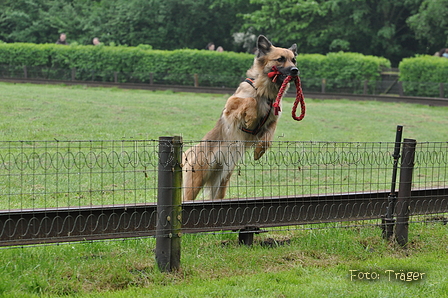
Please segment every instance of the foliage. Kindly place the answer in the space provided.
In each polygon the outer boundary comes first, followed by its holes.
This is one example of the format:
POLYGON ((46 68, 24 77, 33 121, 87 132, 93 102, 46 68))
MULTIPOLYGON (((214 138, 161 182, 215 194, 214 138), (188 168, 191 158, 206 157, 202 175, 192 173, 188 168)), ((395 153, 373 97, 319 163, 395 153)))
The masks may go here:
POLYGON ((403 83, 404 91, 408 94, 415 96, 439 97, 440 82, 445 84, 445 88, 448 87, 448 59, 432 56, 418 56, 418 57, 403 59, 399 66, 400 68, 400 79, 403 83))
POLYGON ((372 1, 358 0, 330 0, 326 1, 292 0, 253 0, 250 2, 262 5, 262 8, 245 16, 245 27, 253 26, 259 32, 264 32, 276 42, 297 42, 299 51, 303 53, 319 53, 324 54, 328 52, 341 50, 361 53, 368 55, 383 56, 391 60, 394 65, 398 64, 402 57, 407 57, 425 49, 419 47, 410 29, 406 23, 407 18, 416 13, 422 0, 376 0, 372 1))
POLYGON ((212 41, 228 50, 240 50, 238 46, 233 44, 232 35, 236 29, 242 26, 242 21, 234 11, 250 12, 252 8, 245 0, 226 2, 224 6, 219 0, 167 0, 163 1, 151 0, 100 0, 96 1, 74 0, 5 0, 0 3, 0 39, 9 42, 21 42, 48 43, 57 41, 59 33, 66 32, 68 42, 85 45, 92 44, 93 37, 98 37, 105 44, 109 44, 136 46, 140 44, 151 44, 154 48, 168 50, 188 48, 204 49, 206 44, 212 41))
MULTIPOLYGON (((44 75, 41 71, 38 78, 62 79, 71 80, 71 68, 76 68, 76 80, 115 81, 114 72, 118 73, 118 82, 141 82, 148 83, 150 79, 149 73, 154 73, 154 83, 185 85, 194 85, 194 74, 199 74, 199 86, 236 87, 244 76, 248 68, 252 65, 253 55, 242 53, 184 49, 171 51, 153 50, 147 50, 147 46, 130 47, 88 46, 77 45, 67 46, 48 44, 41 45, 21 43, 14 44, 0 44, 0 65, 9 65, 11 69, 17 66, 16 72, 22 72, 22 66, 47 68, 44 75), (63 75, 60 70, 66 70, 63 75)), ((354 53, 337 52, 324 55, 312 54, 308 55, 302 54, 297 57, 298 65, 304 79, 318 79, 319 83, 308 81, 309 86, 320 85, 320 78, 333 79, 333 87, 345 86, 353 81, 374 81, 379 79, 381 67, 390 67, 390 63, 387 59, 354 53)))
POLYGON ((390 61, 381 57, 367 56, 357 53, 349 53, 340 52, 336 53, 329 53, 325 55, 316 54, 298 55, 297 60, 298 65, 301 72, 301 77, 306 87, 314 91, 321 90, 321 79, 327 79, 326 85, 327 91, 331 91, 332 88, 349 87, 353 89, 357 85, 361 85, 364 80, 373 82, 379 80, 381 69, 390 67, 390 61))
POLYGON ((119 45, 136 46, 140 44, 151 45, 154 49, 169 50, 190 48, 195 49, 203 49, 208 42, 213 41, 216 46, 223 46, 225 50, 252 52, 254 36, 261 34, 267 35, 279 46, 288 46, 293 42, 298 44, 300 53, 324 53, 341 51, 358 52, 365 55, 384 56, 396 66, 402 58, 420 54, 432 54, 446 45, 447 39, 448 0, 316 0, 167 0, 163 1, 151 0, 2 0, 0 4, 0 40, 7 42, 54 43, 61 32, 66 33, 69 44, 87 45, 92 43, 92 37, 98 37, 105 45, 119 45))
POLYGON ((448 44, 448 0, 425 0, 420 7, 418 13, 409 17, 408 22, 411 29, 414 30, 418 39, 424 42, 435 51, 442 47, 446 47, 448 44), (439 46, 439 48, 434 48, 435 46, 439 46))

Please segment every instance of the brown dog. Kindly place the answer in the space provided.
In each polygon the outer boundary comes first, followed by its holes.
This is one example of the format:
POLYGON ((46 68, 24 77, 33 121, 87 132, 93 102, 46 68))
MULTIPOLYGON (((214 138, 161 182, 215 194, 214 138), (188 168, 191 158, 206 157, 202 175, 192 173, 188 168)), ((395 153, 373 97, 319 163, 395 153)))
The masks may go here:
POLYGON ((275 47, 265 36, 259 35, 257 43, 257 53, 252 66, 247 72, 248 79, 240 84, 233 96, 229 97, 222 113, 214 128, 206 134, 200 143, 192 147, 183 154, 183 200, 194 200, 203 187, 206 195, 211 199, 223 199, 232 173, 238 161, 242 159, 246 150, 250 147, 254 147, 254 159, 258 160, 270 146, 280 114, 275 115, 272 105, 285 78, 289 75, 298 75, 295 58, 297 47, 295 43, 289 49, 275 47))

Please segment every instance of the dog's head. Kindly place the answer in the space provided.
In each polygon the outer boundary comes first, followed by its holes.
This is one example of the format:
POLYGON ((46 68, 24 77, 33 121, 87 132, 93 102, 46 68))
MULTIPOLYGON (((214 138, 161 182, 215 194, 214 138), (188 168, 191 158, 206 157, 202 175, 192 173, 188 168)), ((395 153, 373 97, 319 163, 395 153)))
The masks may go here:
POLYGON ((297 45, 293 44, 289 49, 276 47, 264 36, 260 35, 257 41, 257 47, 256 62, 259 67, 263 69, 263 73, 267 74, 277 69, 279 73, 274 83, 281 85, 283 81, 286 77, 290 75, 295 76, 299 74, 299 71, 296 64, 297 49, 297 45))

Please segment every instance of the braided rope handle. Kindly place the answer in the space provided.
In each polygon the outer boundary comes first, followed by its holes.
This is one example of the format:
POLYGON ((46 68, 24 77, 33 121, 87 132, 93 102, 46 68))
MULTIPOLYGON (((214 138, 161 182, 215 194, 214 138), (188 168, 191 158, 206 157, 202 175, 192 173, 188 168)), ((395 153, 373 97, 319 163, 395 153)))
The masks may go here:
POLYGON ((281 99, 286 89, 288 83, 292 80, 294 80, 296 88, 296 98, 292 110, 292 118, 297 121, 301 121, 304 118, 306 110, 303 93, 301 86, 300 78, 297 76, 287 76, 279 90, 278 94, 274 103, 273 104, 274 110, 274 114, 277 115, 281 111, 280 104, 281 99), (297 109, 300 102, 301 108, 301 114, 297 117, 297 109))

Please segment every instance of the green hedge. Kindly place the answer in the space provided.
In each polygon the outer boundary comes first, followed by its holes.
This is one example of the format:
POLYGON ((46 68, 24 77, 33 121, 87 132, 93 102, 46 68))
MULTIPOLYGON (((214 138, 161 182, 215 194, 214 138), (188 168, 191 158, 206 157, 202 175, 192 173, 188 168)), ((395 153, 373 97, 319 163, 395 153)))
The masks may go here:
POLYGON ((353 53, 338 52, 336 53, 328 53, 327 55, 313 54, 304 54, 297 57, 299 67, 301 71, 301 77, 307 88, 312 89, 316 91, 320 91, 322 84, 322 79, 326 78, 326 92, 343 88, 360 93, 363 91, 364 81, 369 81, 369 88, 373 90, 376 86, 376 82, 381 80, 381 69, 391 67, 390 61, 384 58, 353 53))
MULTIPOLYGON (((221 86, 234 87, 240 82, 253 61, 253 55, 243 53, 225 52, 221 53, 203 50, 193 50, 187 49, 170 51, 154 50, 147 46, 129 47, 91 46, 74 45, 66 46, 51 44, 40 44, 18 43, 10 44, 2 43, 0 47, 0 66, 3 65, 3 73, 8 69, 18 75, 23 72, 23 66, 26 65, 30 77, 39 77, 51 79, 71 79, 71 68, 76 68, 76 80, 114 81, 114 72, 118 72, 118 81, 123 82, 150 82, 150 73, 154 74, 153 82, 182 85, 194 85, 193 74, 199 74, 199 86, 221 86)), ((329 83, 327 88, 336 88, 348 84, 357 84, 353 81, 361 82, 365 80, 374 81, 380 80, 380 72, 382 67, 390 67, 390 62, 386 59, 354 53, 348 53, 338 52, 325 55, 313 54, 301 54, 297 58, 303 84, 311 87, 320 88, 322 78, 326 78, 329 83)))
POLYGON ((403 90, 406 95, 413 96, 417 96, 438 97, 440 93, 440 83, 444 83, 446 93, 448 93, 448 59, 442 57, 428 56, 419 56, 411 58, 406 58, 401 61, 399 65, 400 73, 399 80, 403 82, 403 90))

